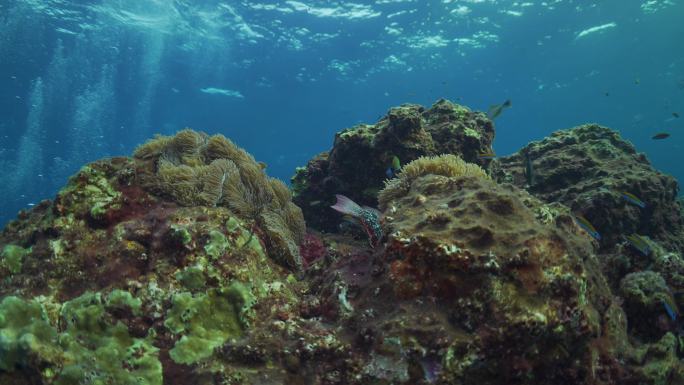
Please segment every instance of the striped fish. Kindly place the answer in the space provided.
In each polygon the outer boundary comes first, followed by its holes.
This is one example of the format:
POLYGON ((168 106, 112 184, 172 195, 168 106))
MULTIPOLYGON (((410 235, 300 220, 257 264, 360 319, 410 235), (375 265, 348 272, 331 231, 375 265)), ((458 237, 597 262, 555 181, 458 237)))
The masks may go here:
POLYGON ((640 199, 634 195, 628 192, 621 192, 621 197, 628 202, 633 204, 643 209, 644 208, 646 207, 646 204, 640 199))
POLYGON ((632 234, 626 237, 629 244, 636 249, 645 256, 649 256, 651 249, 650 245, 645 238, 637 234, 632 234))
POLYGON ((573 217, 576 223, 591 236, 597 240, 601 241, 601 237, 598 232, 588 220, 582 216, 578 215, 573 215, 573 217))

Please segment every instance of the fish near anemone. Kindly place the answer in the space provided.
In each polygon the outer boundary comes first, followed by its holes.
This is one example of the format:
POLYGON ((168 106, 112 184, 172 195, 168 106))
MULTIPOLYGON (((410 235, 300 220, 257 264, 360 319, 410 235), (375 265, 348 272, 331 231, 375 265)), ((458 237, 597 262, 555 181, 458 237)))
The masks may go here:
POLYGON ((388 179, 392 179, 397 176, 397 174, 401 169, 401 164, 399 159, 396 155, 394 156, 393 156, 390 164, 386 170, 385 173, 388 179))
POLYGON ((331 208, 356 220, 364 229, 368 237, 370 246, 374 248, 378 246, 383 236, 383 231, 380 225, 380 219, 382 214, 376 209, 366 206, 362 207, 349 198, 340 194, 336 194, 337 201, 335 205, 330 206, 331 208))
POLYGON ((663 133, 658 133, 653 136, 652 139, 655 140, 660 140, 665 139, 671 136, 670 135, 669 133, 661 132, 663 133))

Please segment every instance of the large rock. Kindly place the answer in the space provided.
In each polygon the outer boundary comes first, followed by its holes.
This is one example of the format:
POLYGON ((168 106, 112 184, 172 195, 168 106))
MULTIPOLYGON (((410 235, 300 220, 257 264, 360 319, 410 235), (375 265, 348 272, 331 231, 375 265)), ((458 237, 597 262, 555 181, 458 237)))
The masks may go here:
POLYGON ((340 215, 332 215, 329 208, 335 201, 335 194, 343 194, 363 205, 375 206, 377 195, 387 177, 386 172, 395 155, 403 164, 423 156, 449 153, 457 154, 467 161, 479 163, 478 153, 490 151, 494 135, 493 123, 483 113, 471 111, 467 108, 442 99, 427 109, 418 105, 404 105, 393 108, 375 124, 354 126, 336 134, 332 149, 317 156, 308 162, 306 167, 299 168, 291 181, 295 195, 294 201, 302 208, 308 226, 327 231, 335 231, 340 215))
POLYGON ((595 381, 593 364, 587 365, 596 352, 591 343, 603 333, 602 320, 611 301, 610 291, 601 274, 590 238, 577 226, 563 207, 547 205, 513 185, 499 185, 483 173, 478 173, 453 159, 447 160, 453 165, 446 167, 428 163, 446 163, 448 156, 422 160, 424 175, 415 173, 411 164, 404 170, 413 174, 400 193, 393 191, 384 204, 389 237, 385 257, 388 264, 390 285, 396 297, 405 300, 416 298, 432 298, 436 306, 433 310, 422 312, 436 319, 446 319, 444 340, 448 340, 442 378, 448 383, 467 383, 490 384, 590 383, 595 381))
MULTIPOLYGON (((44 201, 9 224, 0 235, 0 374, 1 384, 203 384, 213 377, 223 383, 259 383, 262 377, 280 373, 280 369, 244 371, 240 368, 252 361, 278 360, 283 349, 275 348, 269 356, 252 352, 258 338, 282 340, 278 332, 270 332, 274 320, 287 318, 297 309, 303 284, 294 282, 291 271, 269 257, 284 252, 278 243, 272 241, 267 222, 245 216, 243 212, 223 204, 213 178, 208 175, 215 160, 185 168, 185 173, 196 178, 163 180, 164 167, 178 168, 184 161, 142 155, 139 150, 137 158, 112 158, 85 165, 58 195, 54 202, 44 201), (181 190, 185 201, 175 199, 181 190)), ((277 182, 251 174, 251 182, 265 183, 250 191, 270 191, 277 182)), ((259 214, 278 211, 281 201, 274 197, 259 214)), ((207 137, 185 130, 193 139, 207 137)), ((280 237, 291 237, 291 232, 281 231, 280 237)), ((312 347, 318 345, 303 335, 312 347)), ((245 204, 241 199, 233 204, 245 204)))
POLYGON ((499 159, 498 164, 493 166, 493 173, 498 181, 512 183, 519 187, 526 187, 530 193, 547 202, 558 202, 567 205, 574 212, 587 218, 600 233, 602 250, 611 249, 617 244, 624 241, 626 236, 635 233, 649 237, 674 250, 684 250, 683 218, 677 201, 678 185, 675 179, 654 169, 644 154, 637 152, 632 144, 620 138, 618 132, 593 124, 589 124, 570 129, 555 132, 543 140, 531 143, 514 155, 499 159), (641 208, 629 202, 621 195, 625 192, 632 194, 645 202, 645 207, 641 208), (534 181, 530 187, 526 175, 526 159, 529 155, 533 167, 534 181))

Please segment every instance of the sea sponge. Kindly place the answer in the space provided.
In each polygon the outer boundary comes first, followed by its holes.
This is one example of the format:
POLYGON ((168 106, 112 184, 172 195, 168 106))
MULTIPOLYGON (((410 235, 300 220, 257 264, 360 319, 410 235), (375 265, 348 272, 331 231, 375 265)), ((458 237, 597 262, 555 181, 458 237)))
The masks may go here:
POLYGON ((296 268, 302 267, 297 245, 304 236, 305 225, 301 209, 292 203, 290 191, 283 182, 267 176, 253 157, 221 134, 211 136, 188 129, 184 129, 172 137, 159 136, 137 148, 133 156, 142 164, 138 175, 142 184, 148 191, 186 206, 226 207, 243 220, 252 223, 261 230, 259 234, 268 247, 270 256, 284 264, 296 268))
POLYGON ((489 175, 478 165, 466 162, 456 155, 450 154, 437 155, 439 156, 421 157, 405 165, 396 178, 385 181, 385 187, 380 191, 378 196, 379 206, 384 210, 390 201, 405 196, 408 192, 413 181, 419 177, 430 174, 448 177, 452 177, 473 176, 488 179, 490 179, 489 175))

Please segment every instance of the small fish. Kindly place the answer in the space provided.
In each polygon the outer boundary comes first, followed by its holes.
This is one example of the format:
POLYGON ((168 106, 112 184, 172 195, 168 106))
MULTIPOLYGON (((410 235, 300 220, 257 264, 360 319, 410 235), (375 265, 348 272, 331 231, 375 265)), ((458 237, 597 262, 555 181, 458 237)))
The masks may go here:
POLYGON ((393 156, 390 164, 386 170, 385 173, 387 177, 387 178, 391 179, 397 176, 398 170, 399 172, 401 168, 401 164, 399 159, 396 155, 394 156, 393 156))
POLYGON ((679 118, 680 117, 679 113, 675 112, 672 112, 672 116, 675 118, 679 118))
POLYGON ((678 317, 678 313, 676 309, 667 301, 663 299, 661 302, 666 312, 672 321, 676 321, 678 317))
POLYGON ((401 165, 400 160, 395 154, 392 159, 392 166, 395 170, 399 170, 401 169, 401 165))
POLYGON ((362 207, 349 198, 340 194, 336 194, 337 201, 336 204, 330 207, 339 212, 350 216, 356 219, 366 232, 371 247, 374 248, 378 246, 383 236, 383 231, 380 225, 380 219, 382 215, 379 210, 366 206, 362 207))
POLYGON ((632 234, 626 237, 629 244, 636 249, 645 256, 649 255, 651 250, 650 246, 646 240, 641 236, 637 234, 632 234))
POLYGON ((257 162, 261 170, 263 170, 267 168, 267 164, 264 162, 260 161, 258 162, 257 162))
POLYGON ((529 152, 525 152, 525 174, 528 186, 530 187, 534 186, 536 181, 536 177, 533 165, 532 157, 530 156, 529 152))
POLYGON ((610 96, 610 93, 609 92, 605 92, 604 94, 606 97, 610 96))
POLYGON ((639 85, 640 83, 640 78, 636 78, 635 77, 634 82, 635 85, 639 85))
POLYGON ((317 200, 309 202, 309 206, 317 206, 321 204, 322 202, 320 200, 317 200))
POLYGON ((662 132, 663 133, 658 133, 653 136, 652 139, 657 140, 665 139, 671 136, 669 135, 671 134, 662 132))
POLYGON ((628 192, 621 192, 621 197, 628 202, 633 204, 643 209, 644 207, 645 209, 646 205, 644 202, 634 195, 628 192))
POLYGON ((507 108, 511 106, 511 101, 507 99, 504 103, 490 106, 488 112, 487 111, 487 116, 492 120, 496 119, 502 112, 505 108, 507 108))
POLYGON ((601 236, 593 226, 587 219, 582 216, 578 215, 574 215, 575 222, 584 230, 591 236, 597 240, 601 241, 601 236))
POLYGON ((486 151, 481 152, 478 154, 478 158, 484 160, 492 159, 496 158, 496 154, 492 151, 488 150, 486 151))

